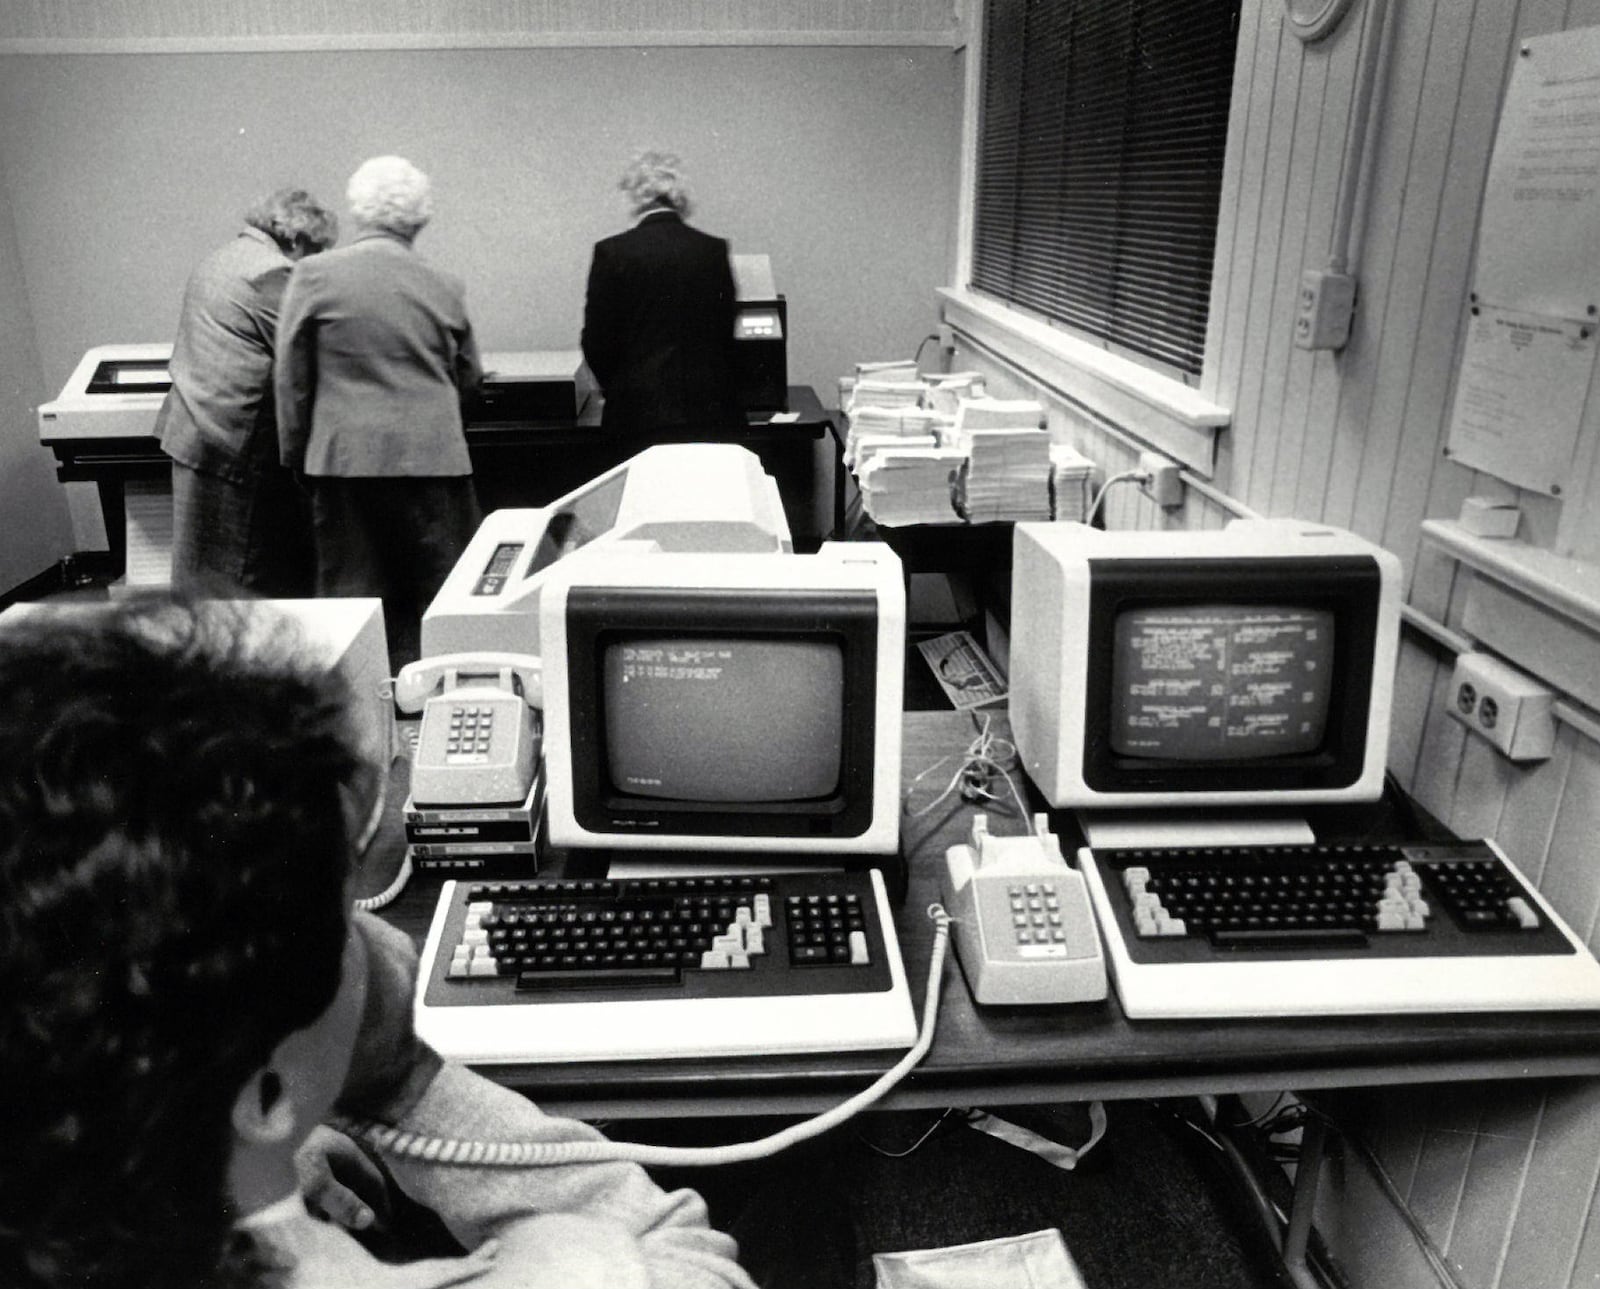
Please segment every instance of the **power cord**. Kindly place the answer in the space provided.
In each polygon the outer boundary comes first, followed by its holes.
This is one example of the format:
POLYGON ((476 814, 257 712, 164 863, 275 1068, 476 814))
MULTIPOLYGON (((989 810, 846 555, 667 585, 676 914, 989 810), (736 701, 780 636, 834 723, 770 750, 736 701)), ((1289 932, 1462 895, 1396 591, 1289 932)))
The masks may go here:
POLYGON ((1147 471, 1135 469, 1113 474, 1103 483, 1093 499, 1083 522, 1087 525, 1093 524, 1108 493, 1114 485, 1128 481, 1149 482, 1153 476, 1147 471))
POLYGON ((1011 741, 992 733, 992 716, 986 712, 976 735, 961 753, 945 755, 916 775, 903 791, 903 802, 908 820, 916 820, 928 814, 957 792, 967 802, 977 804, 1002 801, 1003 797, 993 790, 993 781, 997 776, 1003 780, 1018 808, 1020 818, 1027 822, 1032 818, 1011 772, 1016 766, 1017 750, 1011 741), (910 810, 910 800, 921 780, 943 767, 958 755, 961 762, 941 792, 927 804, 915 810, 910 810))

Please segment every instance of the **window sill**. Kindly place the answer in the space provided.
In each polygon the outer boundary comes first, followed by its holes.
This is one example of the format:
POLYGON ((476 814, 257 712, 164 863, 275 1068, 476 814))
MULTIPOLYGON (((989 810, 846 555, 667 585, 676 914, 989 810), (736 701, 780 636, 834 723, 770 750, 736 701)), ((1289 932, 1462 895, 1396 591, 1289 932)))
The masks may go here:
POLYGON ((1214 475, 1217 435, 1232 420, 1230 410, 1209 401, 1189 387, 966 289, 941 288, 944 321, 976 348, 1017 369, 1069 403, 1114 426, 1128 436, 1171 457, 1206 479, 1214 475))

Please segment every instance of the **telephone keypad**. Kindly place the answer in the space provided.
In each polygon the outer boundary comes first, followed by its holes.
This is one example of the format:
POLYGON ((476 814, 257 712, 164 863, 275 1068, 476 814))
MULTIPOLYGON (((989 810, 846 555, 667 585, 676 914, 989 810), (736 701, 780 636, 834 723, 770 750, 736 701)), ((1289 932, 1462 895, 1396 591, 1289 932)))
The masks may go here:
POLYGON ((470 705, 459 705, 451 709, 445 753, 451 756, 486 756, 491 749, 494 721, 494 710, 492 706, 470 705))

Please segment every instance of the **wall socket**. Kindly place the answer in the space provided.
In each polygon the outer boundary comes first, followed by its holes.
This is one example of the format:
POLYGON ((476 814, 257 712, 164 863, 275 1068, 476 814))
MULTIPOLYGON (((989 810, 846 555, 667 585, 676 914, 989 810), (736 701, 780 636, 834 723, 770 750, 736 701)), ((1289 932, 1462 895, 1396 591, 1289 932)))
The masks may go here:
POLYGON ((1353 276, 1328 270, 1305 270, 1301 279, 1294 326, 1294 344, 1304 349, 1340 349, 1347 342, 1353 317, 1357 283, 1353 276))
POLYGON ((1552 754, 1554 741, 1553 691, 1530 676, 1486 653, 1470 652, 1457 656, 1449 693, 1449 713, 1487 739, 1509 758, 1516 760, 1546 759, 1552 754))
POLYGON ((1140 452, 1139 469, 1150 477, 1139 485, 1141 492, 1165 509, 1175 508, 1183 503, 1185 487, 1177 463, 1158 452, 1146 450, 1140 452))

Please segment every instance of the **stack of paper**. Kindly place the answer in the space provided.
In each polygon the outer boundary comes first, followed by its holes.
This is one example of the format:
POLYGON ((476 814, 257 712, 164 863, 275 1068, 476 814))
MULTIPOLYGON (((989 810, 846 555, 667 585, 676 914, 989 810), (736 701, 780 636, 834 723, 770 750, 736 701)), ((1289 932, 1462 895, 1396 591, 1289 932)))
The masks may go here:
POLYGON ((1067 444, 1053 444, 1050 449, 1050 477, 1054 519, 1061 521, 1086 522, 1095 486, 1095 467, 1092 461, 1067 444))
POLYGON ((924 378, 926 387, 924 406, 954 418, 961 399, 978 399, 985 396, 985 383, 982 374, 974 372, 962 372, 933 375, 924 378))
POLYGON ((844 410, 853 417, 863 407, 921 407, 924 385, 918 380, 887 380, 858 377, 850 396, 850 401, 844 410))
POLYGON ((869 465, 875 455, 883 451, 893 449, 932 449, 940 446, 936 438, 929 435, 873 434, 869 433, 852 438, 851 443, 853 450, 852 468, 859 474, 869 465))
POLYGON ((907 436, 919 438, 933 438, 949 431, 952 424, 949 419, 918 407, 902 406, 862 406, 850 415, 844 450, 844 458, 847 465, 855 469, 859 462, 859 443, 867 437, 907 436))
POLYGON ((854 372, 857 380, 875 380, 879 381, 915 383, 919 378, 918 367, 915 359, 867 362, 859 362, 854 365, 854 372))
POLYGON ((1048 433, 1040 428, 1020 429, 971 429, 958 433, 958 440, 965 449, 967 461, 958 481, 956 496, 957 509, 970 523, 1051 519, 1050 480, 1050 441, 1048 433))
POLYGON ((964 454, 957 449, 926 446, 916 447, 893 446, 875 450, 857 472, 864 509, 879 525, 896 525, 959 522, 951 498, 952 478, 965 462, 964 454))
POLYGON ((1022 428, 1045 429, 1046 416, 1043 404, 1033 399, 1000 399, 983 397, 959 399, 956 414, 956 426, 958 430, 981 429, 1015 429, 1022 428))

